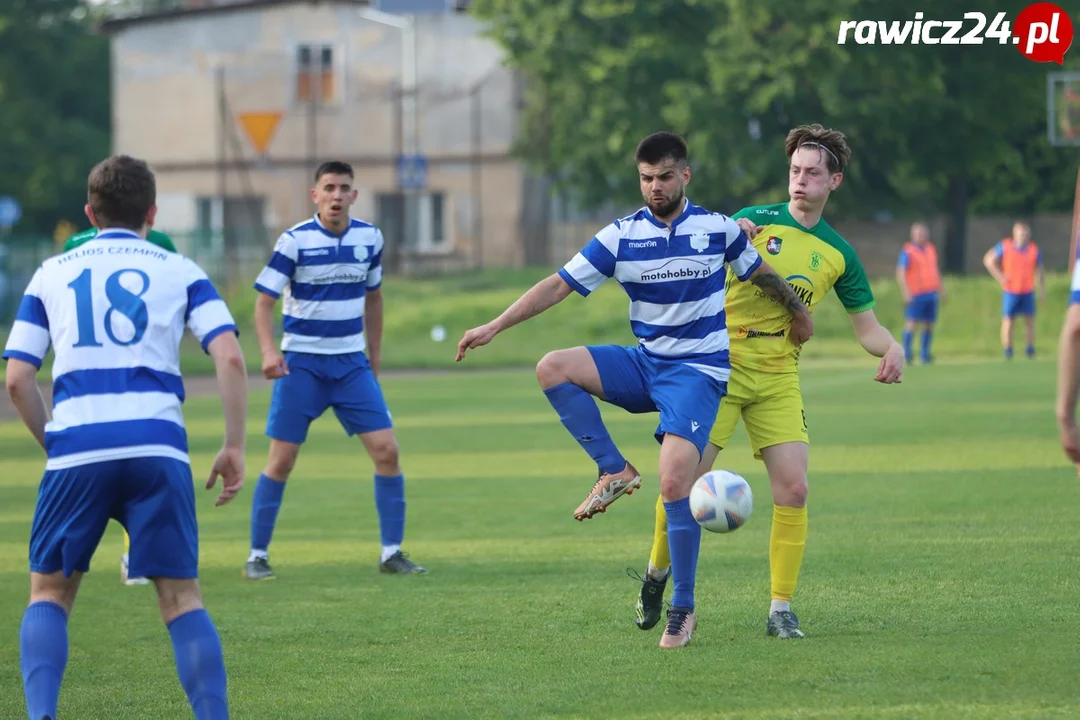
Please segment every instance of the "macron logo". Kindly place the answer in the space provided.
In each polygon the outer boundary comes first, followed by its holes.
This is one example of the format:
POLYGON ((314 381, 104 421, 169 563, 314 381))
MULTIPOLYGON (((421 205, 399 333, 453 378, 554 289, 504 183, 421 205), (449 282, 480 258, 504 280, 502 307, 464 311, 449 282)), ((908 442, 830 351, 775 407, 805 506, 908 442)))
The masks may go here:
POLYGON ((628 241, 627 244, 629 248, 634 249, 649 248, 653 248, 658 247, 658 242, 655 240, 650 240, 646 241, 628 241))
POLYGON ((696 421, 691 421, 691 427, 692 433, 696 433, 700 426, 696 421))

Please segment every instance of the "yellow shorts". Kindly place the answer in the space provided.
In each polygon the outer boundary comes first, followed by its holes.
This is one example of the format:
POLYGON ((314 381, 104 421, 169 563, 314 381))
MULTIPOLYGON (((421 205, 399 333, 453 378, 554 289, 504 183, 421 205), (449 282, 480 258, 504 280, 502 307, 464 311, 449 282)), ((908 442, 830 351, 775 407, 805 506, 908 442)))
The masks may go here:
POLYGON ((728 386, 728 393, 723 398, 710 437, 710 443, 722 448, 728 444, 736 428, 740 414, 746 427, 755 458, 761 459, 761 449, 786 442, 803 442, 809 444, 809 440, 798 373, 768 373, 743 370, 733 365, 728 386))

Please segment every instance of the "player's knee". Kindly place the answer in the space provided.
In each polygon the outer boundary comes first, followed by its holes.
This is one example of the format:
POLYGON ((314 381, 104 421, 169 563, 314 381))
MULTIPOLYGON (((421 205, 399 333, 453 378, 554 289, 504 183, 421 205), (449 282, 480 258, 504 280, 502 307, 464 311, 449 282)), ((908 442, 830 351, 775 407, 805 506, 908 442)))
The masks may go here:
POLYGON ((370 453, 377 472, 384 475, 391 474, 397 474, 399 463, 399 448, 395 438, 390 437, 372 444, 370 448, 370 453))
POLYGON ((190 579, 155 578, 154 582, 157 589, 160 612, 163 621, 166 625, 176 618, 203 607, 201 592, 197 580, 190 579))
POLYGON ((562 351, 553 351, 545 354, 537 364, 536 373, 538 380, 542 388, 547 389, 568 381, 567 370, 562 351))
POLYGON ((298 457, 298 453, 290 448, 272 452, 268 461, 265 474, 271 478, 280 482, 287 480, 295 465, 298 457))
POLYGON ((805 476, 792 475, 778 478, 773 484, 774 504, 789 507, 802 507, 806 505, 808 497, 808 484, 805 476))

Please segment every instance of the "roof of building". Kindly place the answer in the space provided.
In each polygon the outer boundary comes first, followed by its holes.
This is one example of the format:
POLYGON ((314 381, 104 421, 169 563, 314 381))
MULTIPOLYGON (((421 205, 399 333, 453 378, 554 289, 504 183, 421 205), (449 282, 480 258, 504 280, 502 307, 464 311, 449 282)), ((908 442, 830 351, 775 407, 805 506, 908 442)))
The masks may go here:
MULTIPOLYGON (((231 13, 265 9, 269 7, 293 5, 339 5, 363 7, 373 6, 372 0, 203 0, 203 2, 152 12, 111 17, 101 23, 99 27, 102 32, 112 34, 131 26, 215 14, 231 13)), ((465 10, 469 4, 469 0, 455 0, 454 9, 459 12, 465 10)))

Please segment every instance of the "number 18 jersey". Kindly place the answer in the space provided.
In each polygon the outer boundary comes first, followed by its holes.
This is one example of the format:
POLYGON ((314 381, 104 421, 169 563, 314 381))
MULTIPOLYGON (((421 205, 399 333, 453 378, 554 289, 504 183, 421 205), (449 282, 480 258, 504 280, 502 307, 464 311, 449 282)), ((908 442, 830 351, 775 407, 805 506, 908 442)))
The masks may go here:
POLYGON ((189 258, 162 250, 129 230, 105 230, 79 248, 46 260, 33 276, 24 295, 2 357, 41 365, 51 345, 54 351, 52 420, 46 425, 47 470, 125 458, 162 456, 188 461, 188 443, 181 410, 184 395, 178 352, 185 328, 189 327, 204 349, 222 332, 238 332, 232 314, 204 272, 189 258))

